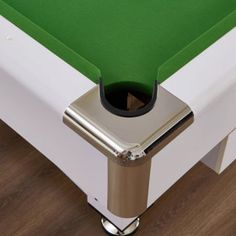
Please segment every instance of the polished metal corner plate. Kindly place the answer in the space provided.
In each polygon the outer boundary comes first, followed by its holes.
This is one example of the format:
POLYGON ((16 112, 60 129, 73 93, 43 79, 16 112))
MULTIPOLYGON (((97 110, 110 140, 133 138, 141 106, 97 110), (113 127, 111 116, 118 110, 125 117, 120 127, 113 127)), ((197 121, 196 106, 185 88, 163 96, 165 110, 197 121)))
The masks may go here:
POLYGON ((121 117, 113 114, 105 109, 101 103, 99 92, 99 86, 95 86, 95 87, 80 97, 69 106, 65 111, 63 119, 64 123, 70 127, 107 156, 117 161, 122 165, 135 165, 154 155, 160 150, 193 122, 193 114, 190 108, 186 104, 161 86, 158 87, 157 99, 153 109, 149 112, 141 116, 135 117, 121 117))

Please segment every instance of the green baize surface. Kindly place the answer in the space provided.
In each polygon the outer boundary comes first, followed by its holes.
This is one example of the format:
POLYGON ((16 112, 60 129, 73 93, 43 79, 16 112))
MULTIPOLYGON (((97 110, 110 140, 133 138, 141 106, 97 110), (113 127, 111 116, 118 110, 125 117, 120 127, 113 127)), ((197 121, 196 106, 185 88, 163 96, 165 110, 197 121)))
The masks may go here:
MULTIPOLYGON (((236 0, 137 0, 38 0, 0 0, 0 14, 5 17, 85 75, 96 83, 101 76, 107 85, 120 81, 134 81, 151 87, 156 79, 161 83, 188 62, 233 28, 236 24, 236 0)), ((204 78, 198 78, 203 80, 204 84, 204 78)))

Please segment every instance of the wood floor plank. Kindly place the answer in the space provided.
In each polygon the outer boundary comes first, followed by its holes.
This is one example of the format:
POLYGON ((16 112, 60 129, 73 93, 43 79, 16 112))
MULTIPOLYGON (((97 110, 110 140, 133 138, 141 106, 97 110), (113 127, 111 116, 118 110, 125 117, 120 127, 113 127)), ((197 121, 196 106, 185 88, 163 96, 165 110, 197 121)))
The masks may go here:
MULTIPOLYGON (((80 236, 99 236, 106 235, 101 227, 99 214, 86 203, 86 196, 55 166, 5 124, 0 120, 0 235, 7 236, 80 236)), ((157 201, 141 218, 141 226, 135 236, 214 236, 236 236, 236 163, 232 164, 223 174, 219 176, 202 164, 198 163, 182 178, 157 201)))

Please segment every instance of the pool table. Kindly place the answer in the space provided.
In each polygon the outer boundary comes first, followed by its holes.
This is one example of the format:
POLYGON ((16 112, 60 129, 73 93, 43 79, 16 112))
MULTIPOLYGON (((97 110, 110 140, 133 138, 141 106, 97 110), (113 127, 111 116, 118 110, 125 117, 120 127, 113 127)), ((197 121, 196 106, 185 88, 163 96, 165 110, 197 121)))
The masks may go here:
POLYGON ((56 165, 87 195, 88 203, 101 213, 103 227, 112 235, 127 235, 134 232, 139 224, 139 217, 170 187, 200 160, 219 174, 235 160, 236 152, 236 0, 179 0, 132 1, 56 0, 40 0, 36 1, 22 0, 0 0, 0 118, 26 139, 56 165))

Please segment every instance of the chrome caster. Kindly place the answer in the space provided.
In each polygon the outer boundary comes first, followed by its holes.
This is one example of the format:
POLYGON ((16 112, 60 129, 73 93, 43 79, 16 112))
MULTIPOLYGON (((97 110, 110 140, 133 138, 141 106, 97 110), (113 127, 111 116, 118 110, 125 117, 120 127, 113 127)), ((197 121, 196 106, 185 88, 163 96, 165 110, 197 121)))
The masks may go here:
POLYGON ((129 235, 135 232, 139 225, 140 221, 140 219, 138 218, 123 231, 120 230, 114 225, 110 222, 104 218, 102 218, 101 221, 102 225, 106 232, 108 232, 110 235, 123 236, 129 235))

